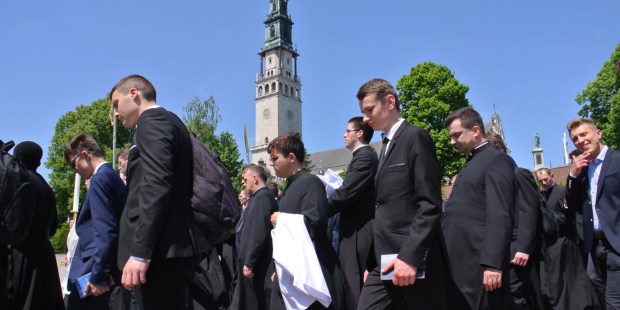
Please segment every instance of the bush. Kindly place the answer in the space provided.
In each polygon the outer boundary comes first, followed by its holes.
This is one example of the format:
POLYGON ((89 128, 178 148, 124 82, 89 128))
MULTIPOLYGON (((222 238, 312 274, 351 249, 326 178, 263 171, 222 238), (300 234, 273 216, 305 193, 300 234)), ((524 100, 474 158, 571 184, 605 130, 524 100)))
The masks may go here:
POLYGON ((69 231, 69 224, 68 222, 64 222, 57 230, 55 234, 52 237, 50 241, 51 241, 55 253, 66 253, 67 251, 67 238, 69 231))

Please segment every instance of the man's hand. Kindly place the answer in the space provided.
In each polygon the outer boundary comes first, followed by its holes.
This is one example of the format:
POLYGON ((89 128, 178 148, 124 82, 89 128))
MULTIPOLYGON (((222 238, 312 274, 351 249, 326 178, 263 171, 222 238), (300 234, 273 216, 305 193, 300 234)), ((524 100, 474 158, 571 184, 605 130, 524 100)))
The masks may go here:
POLYGON ((252 268, 249 267, 245 265, 243 267, 243 275, 247 278, 252 279, 254 277, 254 273, 252 272, 252 268))
POLYGON ((124 288, 131 291, 135 286, 146 283, 146 272, 150 263, 147 261, 142 262, 131 258, 129 258, 126 264, 123 269, 122 277, 121 282, 124 288))
POLYGON ((517 266, 524 267, 527 265, 529 259, 529 255, 525 253, 519 252, 518 251, 515 255, 515 256, 511 262, 512 264, 517 266))
POLYGON ((91 291, 94 297, 97 297, 104 294, 109 291, 110 286, 104 286, 93 284, 89 282, 88 282, 83 292, 83 296, 87 296, 89 290, 91 291))
POLYGON ((281 212, 274 212, 271 216, 270 221, 273 227, 275 228, 277 223, 277 219, 280 213, 281 212))
POLYGON ((483 284, 485 291, 490 292, 501 287, 502 281, 502 271, 488 267, 486 267, 485 269, 484 267, 483 280, 483 284))
POLYGON ((406 286, 414 284, 415 280, 416 280, 417 268, 397 258, 395 258, 385 266, 380 272, 385 273, 392 269, 394 269, 393 277, 392 281, 394 285, 399 286, 406 286))
POLYGON ((579 176, 580 173, 583 168, 589 166, 587 165, 593 161, 590 158, 591 153, 587 151, 582 154, 577 156, 573 156, 572 161, 570 168, 570 174, 575 177, 579 176))

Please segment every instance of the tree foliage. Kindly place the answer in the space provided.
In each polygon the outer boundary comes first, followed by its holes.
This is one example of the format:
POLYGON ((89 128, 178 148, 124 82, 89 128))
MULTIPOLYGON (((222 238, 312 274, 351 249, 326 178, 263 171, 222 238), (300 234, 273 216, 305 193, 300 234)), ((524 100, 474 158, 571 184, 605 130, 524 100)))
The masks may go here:
POLYGON ((188 128, 188 130, 196 135, 198 139, 210 147, 214 152, 218 154, 226 167, 231 178, 237 190, 241 190, 241 172, 243 165, 243 161, 239 160, 240 154, 237 143, 232 134, 225 131, 218 135, 216 131, 221 118, 218 107, 212 95, 206 100, 202 101, 197 97, 191 100, 183 109, 186 114, 182 119, 188 128))
MULTIPOLYGON (((48 157, 44 165, 51 171, 50 178, 50 184, 54 190, 56 197, 59 223, 66 221, 72 207, 74 182, 75 178, 72 170, 65 160, 63 155, 64 147, 72 138, 81 133, 85 133, 92 136, 98 143, 102 149, 106 160, 112 163, 112 156, 113 128, 110 114, 111 102, 107 99, 99 99, 88 105, 79 105, 75 111, 70 111, 61 116, 55 127, 55 132, 48 150, 48 157)), ((131 132, 119 124, 117 130, 117 147, 128 145, 131 140, 131 132)), ((80 198, 83 199, 85 192, 85 188, 82 181, 80 198)))
POLYGON ((469 87, 462 84, 454 77, 454 73, 445 66, 429 62, 424 62, 413 67, 408 74, 401 77, 396 86, 401 104, 401 115, 410 123, 427 130, 435 143, 438 158, 444 176, 451 176, 457 173, 460 168, 464 163, 464 158, 456 149, 451 146, 447 130, 444 126, 445 118, 453 111, 462 107, 470 107, 469 102, 466 97, 469 87))
POLYGON ((603 139, 607 146, 617 149, 620 147, 620 96, 619 92, 620 84, 620 73, 614 68, 619 60, 620 62, 620 44, 618 44, 615 50, 611 55, 610 59, 604 63, 595 80, 588 83, 587 87, 581 93, 577 95, 575 100, 582 107, 578 114, 583 117, 590 118, 603 132, 603 139))

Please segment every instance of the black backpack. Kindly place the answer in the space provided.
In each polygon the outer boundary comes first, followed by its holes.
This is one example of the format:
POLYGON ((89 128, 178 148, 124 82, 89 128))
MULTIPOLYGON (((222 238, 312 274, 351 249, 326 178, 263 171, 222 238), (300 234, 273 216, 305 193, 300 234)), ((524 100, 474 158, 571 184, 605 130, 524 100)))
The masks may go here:
POLYGON ((191 205, 195 224, 204 233, 211 245, 218 245, 230 239, 235 233, 236 226, 242 211, 240 202, 230 177, 224 165, 217 154, 196 138, 195 134, 189 134, 191 139, 194 165, 193 168, 193 191, 191 201, 191 205))
POLYGON ((18 244, 25 240, 27 236, 34 212, 36 200, 36 193, 34 184, 30 181, 30 174, 20 161, 7 152, 14 146, 14 142, 10 141, 5 143, 0 139, 0 240, 0 244, 18 244))

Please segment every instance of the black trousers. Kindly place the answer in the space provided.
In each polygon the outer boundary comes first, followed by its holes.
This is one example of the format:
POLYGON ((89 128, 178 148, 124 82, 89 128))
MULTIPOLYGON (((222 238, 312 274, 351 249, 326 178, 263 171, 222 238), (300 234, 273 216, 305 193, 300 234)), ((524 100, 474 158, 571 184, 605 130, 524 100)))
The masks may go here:
POLYGON ((121 310, 127 310, 160 309, 162 310, 191 309, 191 298, 189 291, 193 275, 196 269, 198 260, 193 257, 188 258, 172 258, 161 261, 151 263, 147 271, 146 276, 147 281, 145 284, 135 287, 131 292, 121 287, 117 288, 112 294, 110 302, 110 309, 121 310))
POLYGON ((596 240, 591 250, 587 268, 587 273, 595 288, 599 297, 601 304, 606 304, 608 309, 620 309, 620 254, 614 250, 605 237, 601 239, 596 240))
POLYGON ((445 294, 444 281, 444 275, 429 276, 425 279, 417 279, 414 284, 409 286, 396 286, 390 281, 381 281, 379 266, 369 273, 368 277, 362 289, 357 309, 447 309, 445 294))
POLYGON ((532 256, 525 267, 510 265, 510 287, 514 305, 513 309, 521 309, 525 310, 529 309, 533 310, 540 309, 540 310, 544 309, 541 288, 540 274, 539 272, 540 262, 532 256))

